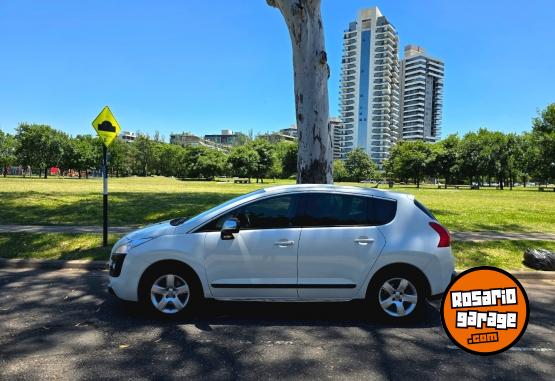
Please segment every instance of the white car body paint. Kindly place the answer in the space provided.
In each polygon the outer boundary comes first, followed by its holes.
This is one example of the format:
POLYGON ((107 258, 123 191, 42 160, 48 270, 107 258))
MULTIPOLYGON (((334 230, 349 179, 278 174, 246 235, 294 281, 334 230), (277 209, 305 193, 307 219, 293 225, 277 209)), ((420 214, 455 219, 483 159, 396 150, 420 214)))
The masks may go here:
POLYGON ((450 247, 438 248, 438 233, 427 224, 433 220, 415 206, 413 196, 374 189, 325 185, 292 185, 273 187, 259 190, 229 201, 192 218, 177 226, 172 226, 168 221, 148 226, 124 237, 115 244, 113 251, 122 243, 145 238, 153 239, 128 250, 119 277, 110 277, 109 286, 120 299, 137 302, 139 281, 149 266, 161 261, 172 260, 181 262, 191 267, 201 281, 204 297, 225 300, 296 301, 339 301, 364 298, 369 284, 374 274, 387 265, 402 263, 412 265, 421 271, 428 281, 432 295, 442 293, 449 284, 454 268, 454 261, 450 247), (232 240, 221 240, 219 232, 198 232, 194 231, 215 218, 240 206, 261 199, 287 194, 305 194, 310 193, 337 193, 389 199, 397 201, 397 212, 392 222, 379 226, 333 227, 300 227, 281 229, 241 230, 232 240), (212 287, 216 285, 235 284, 251 285, 272 284, 292 287, 260 288, 238 288, 212 287))

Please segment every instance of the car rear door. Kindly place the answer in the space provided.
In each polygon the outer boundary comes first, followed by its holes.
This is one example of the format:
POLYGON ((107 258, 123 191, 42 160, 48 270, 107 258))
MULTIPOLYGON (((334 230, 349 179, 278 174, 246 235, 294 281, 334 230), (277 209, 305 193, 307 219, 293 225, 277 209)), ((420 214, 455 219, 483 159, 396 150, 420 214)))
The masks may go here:
POLYGON ((301 227, 295 226, 294 221, 299 196, 291 195, 281 195, 255 201, 232 211, 216 219, 205 228, 205 266, 207 277, 213 296, 219 298, 244 298, 249 299, 272 298, 297 299, 297 256, 301 227), (219 232, 224 220, 234 217, 240 220, 240 231, 234 234, 234 239, 222 240, 219 232))
POLYGON ((309 193, 302 196, 302 202, 303 208, 299 216, 300 222, 303 226, 300 240, 298 266, 298 293, 300 299, 319 299, 352 298, 364 282, 369 271, 385 244, 385 238, 376 226, 372 226, 368 216, 368 211, 371 206, 371 198, 358 195, 335 193, 309 193))

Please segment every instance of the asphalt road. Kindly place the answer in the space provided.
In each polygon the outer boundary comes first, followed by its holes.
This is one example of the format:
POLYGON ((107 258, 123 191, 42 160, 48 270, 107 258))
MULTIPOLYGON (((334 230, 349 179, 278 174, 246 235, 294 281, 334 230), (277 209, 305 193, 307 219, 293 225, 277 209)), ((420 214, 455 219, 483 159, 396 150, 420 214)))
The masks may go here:
POLYGON ((363 303, 255 303, 207 302, 202 310, 188 321, 156 320, 144 315, 134 304, 120 302, 106 292, 106 273, 101 271, 62 270, 0 269, 0 380, 27 379, 161 379, 183 378, 202 379, 348 379, 352 380, 373 379, 518 379, 552 380, 555 373, 555 280, 531 280, 523 281, 531 302, 531 317, 527 331, 515 348, 502 354, 486 357, 470 355, 454 347, 442 331, 439 314, 435 306, 430 305, 421 321, 407 326, 386 325, 367 317, 363 303))

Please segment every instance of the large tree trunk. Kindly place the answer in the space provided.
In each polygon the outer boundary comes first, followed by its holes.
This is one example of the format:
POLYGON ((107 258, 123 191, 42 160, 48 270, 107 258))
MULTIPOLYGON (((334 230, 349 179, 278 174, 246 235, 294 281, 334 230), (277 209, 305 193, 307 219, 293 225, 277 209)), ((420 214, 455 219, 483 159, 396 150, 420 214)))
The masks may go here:
POLYGON ((292 43, 294 74, 294 86, 296 113, 299 141, 299 146, 297 168, 297 183, 333 183, 332 166, 332 152, 330 131, 328 126, 329 112, 327 83, 329 76, 329 69, 325 47, 323 26, 321 17, 320 6, 321 0, 267 0, 268 4, 279 9, 284 18, 288 28, 292 43))

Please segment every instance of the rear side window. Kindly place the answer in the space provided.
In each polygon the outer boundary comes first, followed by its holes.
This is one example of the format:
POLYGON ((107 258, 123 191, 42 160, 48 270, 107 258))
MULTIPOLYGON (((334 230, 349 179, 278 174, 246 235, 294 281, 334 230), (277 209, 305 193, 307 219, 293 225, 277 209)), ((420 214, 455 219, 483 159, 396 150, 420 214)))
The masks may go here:
POLYGON ((333 194, 305 194, 303 197, 304 210, 300 218, 301 225, 309 227, 344 226, 367 225, 367 198, 349 195, 333 194))
POLYGON ((393 200, 377 198, 369 198, 368 205, 368 209, 369 225, 382 225, 386 224, 390 222, 395 218, 397 206, 397 202, 393 200))
POLYGON ((335 194, 304 194, 303 199, 304 209, 300 217, 300 225, 308 227, 345 226, 373 226, 386 224, 390 222, 394 219, 396 212, 396 201, 392 200, 369 197, 351 195, 335 194))
POLYGON ((434 220, 438 220, 435 217, 425 206, 415 199, 414 202, 415 205, 423 212, 429 217, 434 220))

